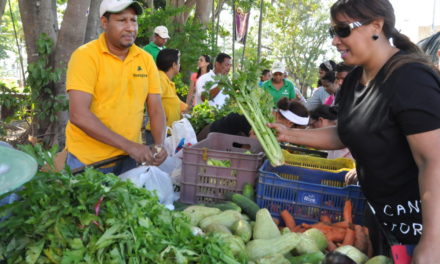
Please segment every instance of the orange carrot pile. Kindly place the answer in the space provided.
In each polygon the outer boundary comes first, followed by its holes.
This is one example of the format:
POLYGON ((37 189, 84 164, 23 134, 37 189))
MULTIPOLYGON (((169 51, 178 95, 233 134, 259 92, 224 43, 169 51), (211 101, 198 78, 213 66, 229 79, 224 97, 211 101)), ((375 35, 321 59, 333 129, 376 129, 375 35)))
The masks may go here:
POLYGON ((303 223, 300 225, 296 225, 294 217, 286 210, 281 211, 280 216, 284 222, 286 227, 288 227, 291 232, 303 232, 308 229, 315 228, 321 231, 326 237, 328 241, 328 250, 331 251, 335 250, 338 246, 345 245, 350 245, 354 246, 371 257, 372 251, 372 247, 367 228, 363 226, 353 224, 353 206, 351 200, 345 200, 342 216, 344 221, 332 223, 330 216, 326 213, 320 216, 320 222, 313 224, 307 224, 303 223))

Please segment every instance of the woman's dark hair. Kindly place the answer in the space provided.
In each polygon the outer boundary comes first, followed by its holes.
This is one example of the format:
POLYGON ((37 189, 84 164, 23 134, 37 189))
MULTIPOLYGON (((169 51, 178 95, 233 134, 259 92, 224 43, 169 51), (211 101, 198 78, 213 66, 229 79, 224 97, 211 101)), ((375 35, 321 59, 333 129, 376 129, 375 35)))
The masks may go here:
POLYGON ((337 116, 338 112, 336 107, 333 106, 333 107, 326 105, 319 105, 318 107, 310 112, 310 118, 314 120, 319 120, 317 119, 322 118, 334 121, 335 120, 337 120, 337 116))
POLYGON ((289 101, 287 97, 283 97, 278 101, 277 106, 279 109, 287 111, 288 110, 301 117, 308 117, 309 115, 309 113, 306 107, 301 103, 295 100, 291 100, 289 101))
POLYGON ((372 21, 376 19, 384 19, 383 29, 382 29, 387 39, 392 38, 395 47, 405 52, 405 54, 393 57, 394 59, 388 64, 389 66, 387 70, 388 73, 386 78, 390 76, 393 71, 403 65, 408 63, 415 62, 421 63, 433 67, 433 66, 426 57, 417 45, 411 42, 409 38, 405 35, 400 33, 395 27, 395 16, 393 7, 389 0, 339 0, 333 4, 330 11, 332 20, 337 23, 338 22, 337 17, 339 14, 343 14, 351 18, 364 23, 372 21))
POLYGON ((158 69, 162 71, 167 72, 173 65, 173 63, 178 63, 179 55, 179 50, 175 49, 162 49, 158 54, 156 62, 158 69))
POLYGON ((329 61, 326 61, 320 64, 319 68, 324 71, 328 72, 329 71, 334 71, 336 67, 336 63, 332 60, 327 60, 329 61))
POLYGON ((324 80, 328 81, 332 83, 334 83, 336 79, 336 76, 334 71, 328 71, 321 79, 321 81, 324 80))
POLYGON ((262 77, 271 72, 270 71, 269 69, 264 69, 262 72, 261 77, 260 75, 260 80, 262 80, 262 77))
MULTIPOLYGON (((201 55, 204 57, 205 61, 209 63, 207 67, 207 72, 209 72, 212 68, 213 70, 213 64, 211 63, 211 59, 209 55, 201 55)), ((197 77, 198 79, 201 75, 201 68, 199 68, 197 72, 197 77)))

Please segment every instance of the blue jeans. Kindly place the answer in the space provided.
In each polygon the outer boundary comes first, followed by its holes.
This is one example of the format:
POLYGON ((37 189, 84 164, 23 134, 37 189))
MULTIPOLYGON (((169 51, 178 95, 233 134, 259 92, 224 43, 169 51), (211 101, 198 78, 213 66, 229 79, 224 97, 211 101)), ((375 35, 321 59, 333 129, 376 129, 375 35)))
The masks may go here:
MULTIPOLYGON (((131 158, 128 156, 117 162, 115 166, 104 168, 96 168, 100 171, 106 174, 109 173, 114 173, 115 175, 119 175, 123 173, 136 167, 137 167, 136 161, 131 158)), ((66 165, 70 167, 72 170, 78 168, 85 166, 85 164, 78 160, 73 154, 69 153, 68 152, 67 158, 66 165)))

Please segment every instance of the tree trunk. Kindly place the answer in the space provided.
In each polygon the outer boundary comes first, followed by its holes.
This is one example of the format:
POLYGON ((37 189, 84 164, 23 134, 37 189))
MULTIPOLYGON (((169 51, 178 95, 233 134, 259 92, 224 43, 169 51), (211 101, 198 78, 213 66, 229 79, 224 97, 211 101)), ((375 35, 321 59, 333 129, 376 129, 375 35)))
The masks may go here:
POLYGON ((210 17, 212 10, 212 8, 213 0, 197 0, 195 14, 196 21, 197 20, 204 25, 207 25, 210 21, 210 17))
POLYGON ((147 7, 151 9, 154 9, 155 8, 154 4, 154 0, 149 0, 145 1, 147 2, 147 7))
POLYGON ((1 24, 1 20, 5 10, 7 0, 0 0, 0 26, 1 24))
MULTIPOLYGON (((179 14, 174 17, 174 21, 178 24, 181 25, 185 24, 188 18, 190 13, 190 9, 193 8, 198 0, 168 0, 166 5, 170 5, 176 8, 185 7, 189 8, 188 9, 188 11, 179 13, 179 14)), ((212 1, 210 0, 205 0, 208 1, 212 1)))
POLYGON ((87 27, 85 35, 84 43, 86 43, 97 38, 98 38, 98 36, 102 31, 100 26, 99 7, 102 1, 103 0, 90 0, 90 7, 88 13, 87 27))
POLYGON ((58 30, 58 26, 56 12, 56 0, 38 0, 34 1, 24 0, 19 0, 19 8, 22 21, 28 60, 28 64, 35 62, 38 58, 36 47, 36 43, 41 33, 45 33, 56 42, 56 38, 58 30))
MULTIPOLYGON (((96 0, 69 0, 64 16, 62 24, 58 35, 58 39, 54 55, 55 60, 54 67, 56 69, 62 69, 61 81, 55 85, 57 95, 66 95, 65 86, 65 74, 68 61, 74 50, 84 43, 87 28, 90 18, 94 19, 96 16, 88 17, 88 10, 91 5, 91 1, 100 2, 96 0)), ((67 111, 62 111, 57 114, 58 118, 55 128, 55 135, 52 139, 51 145, 56 143, 62 147, 64 146, 64 132, 68 117, 67 111)), ((94 13, 98 13, 97 9, 94 13)))
POLYGON ((218 19, 220 14, 223 9, 224 4, 228 1, 226 0, 219 0, 219 2, 217 6, 214 14, 216 20, 217 19, 218 19))

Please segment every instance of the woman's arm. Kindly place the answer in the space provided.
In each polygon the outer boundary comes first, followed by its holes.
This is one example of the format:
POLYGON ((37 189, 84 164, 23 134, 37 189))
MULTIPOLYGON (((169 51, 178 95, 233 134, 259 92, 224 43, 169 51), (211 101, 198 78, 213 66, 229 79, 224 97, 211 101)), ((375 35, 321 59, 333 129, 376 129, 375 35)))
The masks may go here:
POLYGON ((195 83, 197 82, 191 79, 190 84, 190 85, 186 101, 187 106, 188 104, 188 109, 191 109, 193 105, 192 103, 194 98, 196 87, 195 83))
POLYGON ((315 149, 334 150, 341 149, 345 148, 338 135, 336 126, 329 127, 316 129, 290 129, 280 124, 274 123, 276 124, 268 124, 269 128, 273 128, 277 131, 278 137, 278 141, 285 142, 293 143, 299 145, 304 145, 310 147, 317 148, 315 149))
POLYGON ((415 264, 422 264, 438 263, 440 259, 440 252, 437 247, 440 243, 440 208, 439 204, 440 200, 440 129, 408 136, 407 139, 411 148, 413 156, 417 164, 419 171, 419 175, 418 179, 422 208, 423 234, 415 250, 412 263, 415 264))

